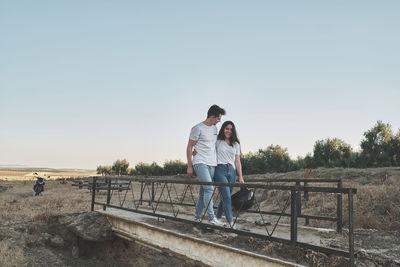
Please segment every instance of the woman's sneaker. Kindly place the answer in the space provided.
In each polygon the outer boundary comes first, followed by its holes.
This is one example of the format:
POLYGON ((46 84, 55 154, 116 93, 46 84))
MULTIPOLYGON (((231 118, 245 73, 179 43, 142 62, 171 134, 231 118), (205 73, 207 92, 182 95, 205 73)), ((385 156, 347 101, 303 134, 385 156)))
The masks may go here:
POLYGON ((236 229, 236 224, 235 224, 232 222, 228 223, 227 223, 226 227, 233 229, 236 229))
POLYGON ((220 226, 224 226, 224 223, 223 223, 216 218, 215 217, 211 220, 209 220, 209 223, 215 225, 220 226))

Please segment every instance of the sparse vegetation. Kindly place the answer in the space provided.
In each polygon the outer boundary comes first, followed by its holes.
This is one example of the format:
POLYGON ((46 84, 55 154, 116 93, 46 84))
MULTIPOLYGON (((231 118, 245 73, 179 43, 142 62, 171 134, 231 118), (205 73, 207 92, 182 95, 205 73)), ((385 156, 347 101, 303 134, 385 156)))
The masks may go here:
POLYGON ((155 161, 150 164, 142 162, 137 163, 134 168, 129 168, 129 163, 124 159, 115 161, 112 166, 105 166, 99 165, 97 168, 97 174, 106 175, 139 175, 156 176, 173 175, 182 174, 186 174, 187 164, 186 164, 179 160, 166 161, 163 166, 159 166, 155 161))
POLYGON ((19 247, 14 245, 11 240, 5 239, 0 241, 0 266, 8 266, 17 267, 22 265, 26 263, 28 261, 27 260, 24 255, 23 250, 23 249, 19 247))

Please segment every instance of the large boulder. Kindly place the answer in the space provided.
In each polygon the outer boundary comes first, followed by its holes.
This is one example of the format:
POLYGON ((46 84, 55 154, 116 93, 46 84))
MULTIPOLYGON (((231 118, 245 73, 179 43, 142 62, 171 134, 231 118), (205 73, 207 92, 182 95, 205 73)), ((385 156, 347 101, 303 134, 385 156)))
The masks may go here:
POLYGON ((87 241, 100 242, 114 239, 111 226, 106 217, 96 212, 84 212, 82 213, 66 214, 53 217, 49 220, 49 229, 52 233, 61 235, 65 239, 70 240, 75 238, 71 233, 87 241))

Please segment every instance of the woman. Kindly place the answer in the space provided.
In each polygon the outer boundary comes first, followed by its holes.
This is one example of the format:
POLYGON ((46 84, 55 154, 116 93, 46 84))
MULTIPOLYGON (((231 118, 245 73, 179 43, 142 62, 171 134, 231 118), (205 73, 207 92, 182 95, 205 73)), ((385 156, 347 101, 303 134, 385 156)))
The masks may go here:
MULTIPOLYGON (((215 182, 228 183, 235 183, 236 179, 236 174, 238 175, 240 183, 244 183, 242 172, 242 168, 240 160, 240 144, 234 123, 231 121, 225 121, 222 126, 217 137, 216 147, 217 153, 217 160, 218 164, 215 170, 214 179, 215 182)), ((228 186, 220 186, 219 188, 222 200, 219 203, 216 214, 217 219, 221 219, 222 215, 225 214, 229 227, 234 228, 233 220, 231 202, 231 196, 232 188, 228 186)))

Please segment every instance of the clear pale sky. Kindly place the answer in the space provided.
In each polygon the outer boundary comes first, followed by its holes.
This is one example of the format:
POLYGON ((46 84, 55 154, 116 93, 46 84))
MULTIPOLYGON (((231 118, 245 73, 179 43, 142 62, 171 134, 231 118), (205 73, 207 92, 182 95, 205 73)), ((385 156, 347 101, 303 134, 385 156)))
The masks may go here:
POLYGON ((287 148, 293 159, 312 151, 316 140, 338 137, 358 150, 364 132, 374 126, 378 119, 390 124, 396 133, 400 127, 400 1, 106 1, 0 1, 0 165, 19 164, 35 167, 76 168, 94 169, 101 164, 111 165, 116 159, 126 158, 133 166, 140 161, 162 163, 166 160, 180 159, 186 162, 185 151, 190 130, 193 125, 205 119, 208 108, 215 103, 226 109, 227 113, 223 120, 233 120, 236 124, 244 153, 253 152, 272 144, 287 148))

